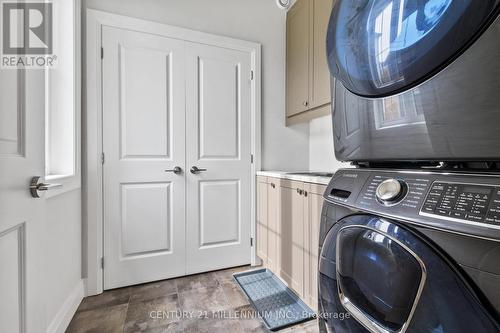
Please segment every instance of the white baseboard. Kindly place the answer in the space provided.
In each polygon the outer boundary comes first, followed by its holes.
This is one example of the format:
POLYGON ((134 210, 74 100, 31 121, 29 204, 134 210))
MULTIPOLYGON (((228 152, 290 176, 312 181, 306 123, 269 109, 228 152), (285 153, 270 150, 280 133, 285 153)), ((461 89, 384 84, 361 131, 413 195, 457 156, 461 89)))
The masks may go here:
POLYGON ((64 333, 82 300, 84 296, 84 283, 82 279, 78 283, 68 296, 58 312, 49 325, 46 332, 49 333, 64 333))

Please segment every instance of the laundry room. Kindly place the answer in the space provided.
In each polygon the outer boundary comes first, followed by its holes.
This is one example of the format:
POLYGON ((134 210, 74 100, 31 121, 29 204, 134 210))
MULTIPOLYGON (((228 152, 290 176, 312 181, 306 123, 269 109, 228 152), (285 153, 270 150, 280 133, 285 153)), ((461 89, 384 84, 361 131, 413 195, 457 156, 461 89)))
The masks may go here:
POLYGON ((500 0, 1 0, 0 119, 0 333, 236 332, 247 333, 495 333, 500 332, 500 98, 500 0))

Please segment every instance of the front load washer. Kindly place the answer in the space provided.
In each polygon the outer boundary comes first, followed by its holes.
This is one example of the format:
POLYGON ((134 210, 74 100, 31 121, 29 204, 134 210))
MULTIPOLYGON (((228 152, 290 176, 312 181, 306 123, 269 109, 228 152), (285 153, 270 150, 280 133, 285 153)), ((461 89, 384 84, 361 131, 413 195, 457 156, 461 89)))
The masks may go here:
POLYGON ((389 333, 401 332, 438 333, 495 333, 500 332, 499 320, 500 304, 500 178, 494 175, 451 172, 367 169, 341 169, 334 176, 325 193, 320 232, 319 287, 320 332, 352 333, 356 332, 389 333))

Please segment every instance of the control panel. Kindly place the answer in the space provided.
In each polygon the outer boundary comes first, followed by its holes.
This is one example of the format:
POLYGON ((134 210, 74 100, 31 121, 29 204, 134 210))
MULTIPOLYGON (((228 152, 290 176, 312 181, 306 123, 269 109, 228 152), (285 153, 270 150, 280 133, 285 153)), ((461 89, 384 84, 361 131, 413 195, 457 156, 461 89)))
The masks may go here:
POLYGON ((462 221, 478 222, 483 223, 500 225, 500 187, 486 185, 482 185, 455 183, 436 181, 432 185, 423 205, 421 211, 421 215, 426 215, 428 216, 450 218, 462 221))
POLYGON ((365 185, 358 199, 357 203, 363 207, 370 208, 375 208, 382 205, 389 206, 397 205, 399 207, 409 209, 407 208, 417 209, 421 204, 427 189, 430 183, 430 181, 421 177, 416 177, 409 175, 392 177, 388 175, 377 174, 379 175, 373 175, 365 185), (383 194, 388 192, 387 185, 390 185, 389 189, 394 192, 386 198, 383 197, 383 194))
POLYGON ((407 222, 417 226, 429 227, 441 230, 453 231, 465 235, 471 235, 500 240, 500 175, 488 174, 445 173, 426 171, 400 170, 348 169, 343 169, 338 171, 332 179, 325 193, 325 198, 329 203, 344 206, 358 212, 407 222))

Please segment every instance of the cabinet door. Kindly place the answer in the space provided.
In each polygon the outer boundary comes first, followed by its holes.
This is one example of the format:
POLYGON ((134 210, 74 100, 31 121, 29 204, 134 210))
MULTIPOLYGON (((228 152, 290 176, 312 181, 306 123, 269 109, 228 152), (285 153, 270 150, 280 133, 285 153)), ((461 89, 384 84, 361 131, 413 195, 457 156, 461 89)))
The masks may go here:
POLYGON ((298 0, 294 6, 287 12, 286 51, 286 115, 289 117, 307 110, 309 102, 309 44, 309 22, 310 17, 309 0, 298 0))
POLYGON ((263 262, 263 266, 267 266, 268 260, 268 186, 267 177, 262 177, 258 176, 257 179, 257 232, 256 236, 257 248, 257 254, 263 262))
POLYGON ((299 296, 304 297, 304 243, 305 239, 304 235, 305 227, 304 215, 305 209, 304 204, 305 202, 304 197, 301 193, 304 183, 291 181, 282 181, 280 193, 281 201, 281 240, 280 275, 284 281, 288 283, 290 287, 296 291, 299 296))
POLYGON ((305 300, 312 309, 317 310, 318 304, 318 287, 317 282, 319 253, 319 231, 321 219, 321 215, 323 203, 323 198, 322 196, 327 186, 313 184, 309 184, 306 187, 307 205, 308 209, 307 216, 307 220, 308 230, 306 231, 307 239, 306 246, 307 252, 305 269, 304 270, 306 273, 305 277, 306 293, 305 300))
POLYGON ((267 267, 277 275, 279 271, 280 245, 281 240, 280 229, 280 193, 279 189, 280 179, 269 178, 267 203, 268 209, 268 231, 267 235, 268 253, 268 260, 267 267))
POLYGON ((309 96, 309 108, 312 109, 326 104, 331 103, 330 72, 329 71, 326 52, 326 38, 328 25, 333 3, 333 0, 315 0, 311 2, 310 36, 311 42, 311 58, 309 71, 310 75, 309 96))

